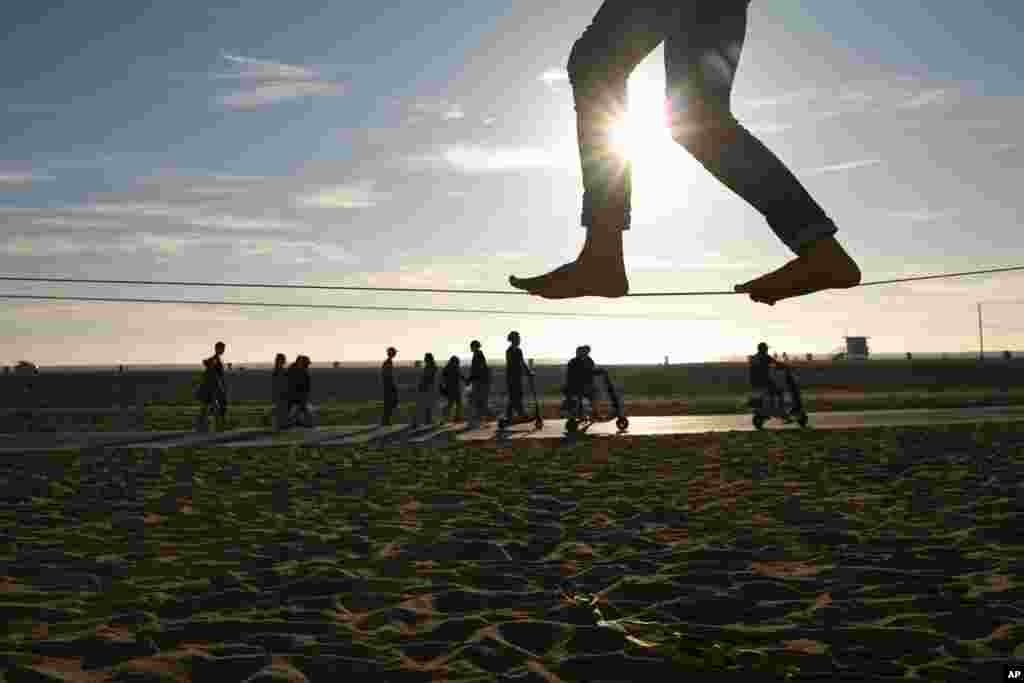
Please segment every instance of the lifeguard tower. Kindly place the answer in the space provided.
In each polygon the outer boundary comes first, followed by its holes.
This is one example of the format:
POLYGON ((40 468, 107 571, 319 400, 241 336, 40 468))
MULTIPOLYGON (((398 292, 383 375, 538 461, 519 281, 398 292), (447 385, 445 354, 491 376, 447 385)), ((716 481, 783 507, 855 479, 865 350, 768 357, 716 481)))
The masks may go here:
POLYGON ((870 352, 867 342, 868 337, 864 336, 844 336, 845 344, 833 357, 833 360, 867 360, 869 356, 870 352))

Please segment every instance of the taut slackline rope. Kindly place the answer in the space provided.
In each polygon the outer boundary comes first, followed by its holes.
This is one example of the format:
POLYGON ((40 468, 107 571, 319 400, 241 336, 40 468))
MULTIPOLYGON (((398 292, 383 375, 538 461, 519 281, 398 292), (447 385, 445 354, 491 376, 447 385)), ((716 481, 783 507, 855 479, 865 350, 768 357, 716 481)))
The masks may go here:
MULTIPOLYGON (((346 291, 461 294, 529 295, 529 292, 504 290, 473 290, 451 289, 317 285, 270 284, 264 283, 219 283, 175 281, 123 280, 39 277, 0 276, 0 280, 7 281, 89 284, 122 284, 156 286, 175 286, 301 289, 346 291)), ((1024 270, 1024 265, 972 271, 913 276, 859 283, 858 287, 914 281, 1024 270)), ((665 297, 688 296, 733 295, 742 294, 731 290, 721 291, 660 292, 643 292, 626 294, 627 297, 665 297)))

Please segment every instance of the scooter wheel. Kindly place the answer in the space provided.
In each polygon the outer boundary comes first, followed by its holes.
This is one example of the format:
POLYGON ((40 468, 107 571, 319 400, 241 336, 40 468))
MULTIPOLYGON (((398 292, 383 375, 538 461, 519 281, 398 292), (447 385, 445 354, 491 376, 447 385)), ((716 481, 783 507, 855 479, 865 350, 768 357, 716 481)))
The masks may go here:
POLYGON ((757 415, 755 415, 752 420, 754 427, 759 430, 763 429, 764 423, 764 417, 757 415))
POLYGON ((535 419, 534 424, 536 429, 538 430, 542 429, 544 422, 540 417, 539 417, 535 419))
POLYGON ((628 418, 624 417, 625 416, 620 416, 616 421, 616 425, 619 430, 622 431, 626 430, 628 428, 629 422, 628 418))
POLYGON ((574 434, 578 429, 579 423, 575 418, 571 418, 566 421, 565 428, 566 432, 570 434, 574 434))

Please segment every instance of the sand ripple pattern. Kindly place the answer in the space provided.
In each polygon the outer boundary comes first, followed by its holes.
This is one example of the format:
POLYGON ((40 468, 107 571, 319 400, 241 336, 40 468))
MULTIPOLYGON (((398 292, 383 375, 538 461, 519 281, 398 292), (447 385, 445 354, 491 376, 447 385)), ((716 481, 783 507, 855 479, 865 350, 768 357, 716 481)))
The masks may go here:
POLYGON ((402 450, 336 449, 241 451, 85 451, 72 455, 9 457, 0 462, 0 624, 0 666, 9 681, 546 681, 677 681, 683 671, 731 672, 750 681, 751 672, 791 672, 793 679, 912 677, 967 680, 998 670, 1008 658, 1024 659, 1024 534, 1024 426, 991 424, 932 430, 906 428, 822 433, 740 433, 604 440, 570 446, 549 442, 402 450))

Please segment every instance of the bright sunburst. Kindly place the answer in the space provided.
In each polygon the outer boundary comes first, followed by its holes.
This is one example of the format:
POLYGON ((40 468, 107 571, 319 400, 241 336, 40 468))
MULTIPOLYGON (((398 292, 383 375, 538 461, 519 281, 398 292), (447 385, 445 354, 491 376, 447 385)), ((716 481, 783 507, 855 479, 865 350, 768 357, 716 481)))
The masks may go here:
POLYGON ((652 162, 664 157, 675 144, 672 139, 667 120, 664 86, 648 76, 638 73, 629 79, 628 110, 626 116, 611 130, 611 140, 613 148, 617 153, 637 163, 652 162))
POLYGON ((626 116, 611 130, 611 144, 614 152, 632 161, 633 208, 634 221, 644 222, 668 216, 687 206, 690 188, 701 168, 684 148, 673 140, 668 123, 664 81, 638 70, 629 80, 628 110, 626 116))

